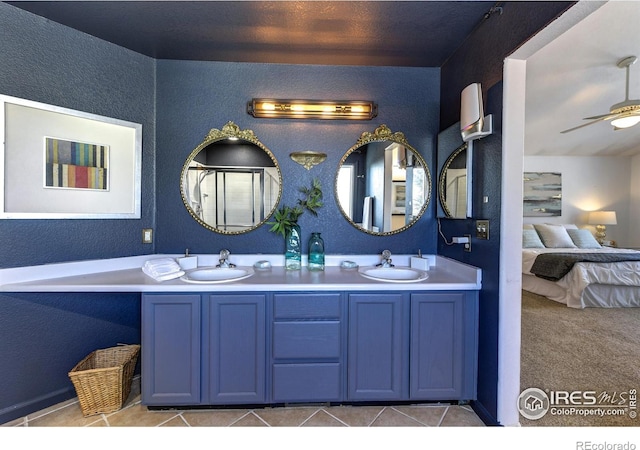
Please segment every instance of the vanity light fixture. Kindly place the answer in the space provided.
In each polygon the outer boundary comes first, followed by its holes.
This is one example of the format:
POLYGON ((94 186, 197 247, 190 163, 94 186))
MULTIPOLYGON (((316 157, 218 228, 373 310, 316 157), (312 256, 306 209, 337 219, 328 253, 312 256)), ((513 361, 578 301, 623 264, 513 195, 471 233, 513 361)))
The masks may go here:
POLYGON ((338 101, 316 100, 282 99, 271 99, 255 98, 247 104, 247 112, 251 115, 257 118, 287 118, 310 119, 335 119, 370 120, 377 116, 377 104, 371 101, 338 101))
POLYGON ((313 151, 300 151, 298 152, 294 152, 290 154, 291 159, 304 167, 309 170, 316 165, 321 163, 326 160, 327 154, 313 151))

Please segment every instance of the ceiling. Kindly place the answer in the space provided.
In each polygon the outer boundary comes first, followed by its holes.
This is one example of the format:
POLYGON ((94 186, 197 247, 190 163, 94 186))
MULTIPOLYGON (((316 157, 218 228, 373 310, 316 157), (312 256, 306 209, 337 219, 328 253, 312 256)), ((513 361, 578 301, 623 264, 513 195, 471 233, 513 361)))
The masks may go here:
MULTIPOLYGON (((440 67, 489 14, 493 7, 504 2, 460 1, 424 1, 90 1, 6 2, 18 7, 154 58, 268 63, 424 67, 440 67)), ((636 31, 640 19, 640 1, 610 1, 527 60, 527 82, 525 155, 580 155, 595 156, 640 154, 640 125, 615 132, 608 122, 602 122, 565 134, 559 132, 585 123, 582 118, 607 113, 611 105, 624 100, 625 71, 616 66, 617 60, 630 55, 640 55, 640 34, 636 31)), ((640 98, 640 62, 631 67, 630 98, 640 98)))
POLYGON ((60 23, 157 59, 175 59, 269 63, 340 65, 440 67, 482 20, 497 2, 491 1, 80 1, 47 1, 41 2, 19 1, 8 3, 60 23))
MULTIPOLYGON (((593 156, 631 155, 640 153, 640 125, 615 132, 609 122, 601 122, 564 134, 560 132, 589 122, 582 118, 608 113, 611 105, 625 100, 625 70, 617 67, 617 61, 631 54, 640 57, 640 34, 637 27, 640 22, 640 1, 609 1, 527 60, 525 155, 570 155, 593 156)), ((630 69, 629 99, 640 99, 640 62, 636 62, 630 69)))

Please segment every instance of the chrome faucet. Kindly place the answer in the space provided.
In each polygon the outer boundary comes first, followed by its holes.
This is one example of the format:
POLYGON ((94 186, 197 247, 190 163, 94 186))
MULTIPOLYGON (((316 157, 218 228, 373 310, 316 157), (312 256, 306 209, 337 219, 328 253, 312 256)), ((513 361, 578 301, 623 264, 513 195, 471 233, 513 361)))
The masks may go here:
POLYGON ((389 268, 391 268, 395 266, 392 264, 391 253, 389 250, 384 250, 382 253, 382 262, 376 265, 376 267, 389 268))
POLYGON ((220 251, 219 260, 219 264, 215 267, 220 268, 234 268, 235 264, 230 263, 228 260, 230 254, 230 250, 224 249, 220 251))

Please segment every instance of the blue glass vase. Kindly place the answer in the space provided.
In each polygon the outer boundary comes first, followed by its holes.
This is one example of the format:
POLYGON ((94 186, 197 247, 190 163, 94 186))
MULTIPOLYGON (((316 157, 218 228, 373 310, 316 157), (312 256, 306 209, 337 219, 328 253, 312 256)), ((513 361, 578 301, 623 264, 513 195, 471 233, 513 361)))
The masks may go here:
POLYGON ((312 232, 309 242, 308 255, 308 269, 314 271, 320 271, 324 270, 325 263, 325 259, 324 242, 319 232, 312 232))
POLYGON ((300 270, 301 266, 301 238, 300 240, 301 233, 299 225, 295 224, 287 231, 285 239, 286 248, 285 255, 285 268, 288 270, 300 270))

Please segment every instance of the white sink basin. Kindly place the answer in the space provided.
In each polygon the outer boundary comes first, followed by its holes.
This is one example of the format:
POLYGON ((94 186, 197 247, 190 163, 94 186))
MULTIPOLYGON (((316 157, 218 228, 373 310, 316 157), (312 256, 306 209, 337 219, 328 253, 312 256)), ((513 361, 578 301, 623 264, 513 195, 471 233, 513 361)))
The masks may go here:
POLYGON ((218 283, 241 280, 251 276, 255 273, 252 268, 223 268, 207 267, 205 268, 199 268, 191 270, 181 277, 183 281, 191 283, 204 283, 208 284, 213 283, 218 283))
POLYGON ((390 268, 376 267, 363 267, 359 269, 359 274, 366 278, 381 281, 400 283, 417 282, 422 281, 428 278, 428 273, 420 270, 407 267, 394 267, 390 268))

